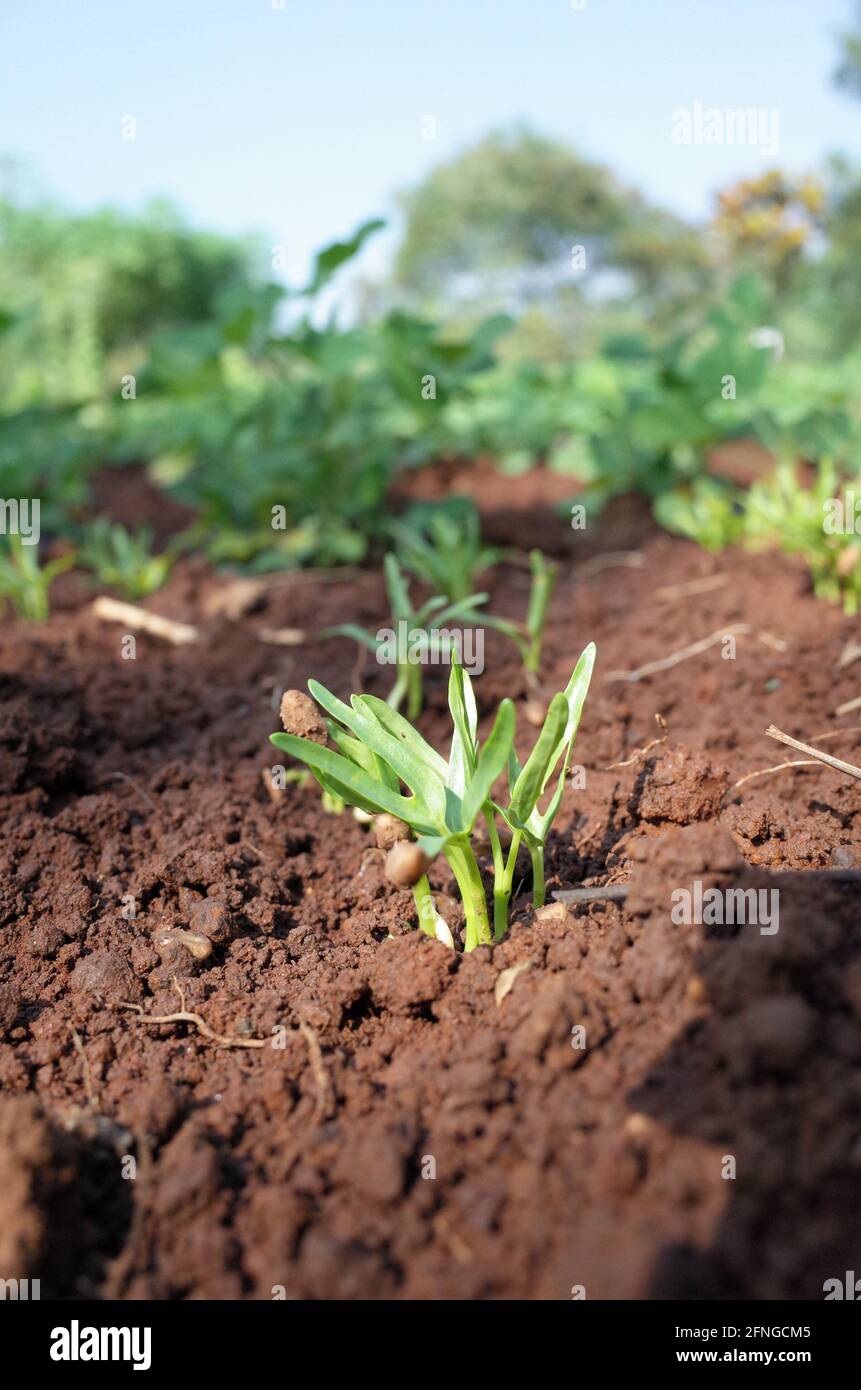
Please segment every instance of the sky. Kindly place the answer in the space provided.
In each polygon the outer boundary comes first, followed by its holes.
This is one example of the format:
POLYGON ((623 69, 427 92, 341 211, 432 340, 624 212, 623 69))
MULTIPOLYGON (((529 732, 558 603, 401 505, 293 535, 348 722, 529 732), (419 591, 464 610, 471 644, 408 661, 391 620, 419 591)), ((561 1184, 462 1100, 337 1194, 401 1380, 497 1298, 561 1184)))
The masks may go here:
POLYGON ((714 189, 776 163, 804 171, 838 148, 861 160, 861 106, 832 87, 838 33, 852 22, 851 0, 401 0, 147 0, 139 5, 113 0, 0 0, 0 155, 24 160, 44 190, 75 209, 111 204, 135 209, 157 194, 171 197, 195 225, 231 232, 258 232, 273 245, 283 246, 287 280, 304 280, 313 251, 373 215, 387 216, 393 229, 369 249, 371 274, 390 256, 397 230, 396 194, 494 127, 523 120, 609 166, 655 201, 694 219, 708 215, 714 189), (765 131, 780 130, 776 154, 748 145, 673 143, 673 112, 701 107, 762 109, 765 131), (124 118, 135 121, 134 139, 123 139, 124 118))

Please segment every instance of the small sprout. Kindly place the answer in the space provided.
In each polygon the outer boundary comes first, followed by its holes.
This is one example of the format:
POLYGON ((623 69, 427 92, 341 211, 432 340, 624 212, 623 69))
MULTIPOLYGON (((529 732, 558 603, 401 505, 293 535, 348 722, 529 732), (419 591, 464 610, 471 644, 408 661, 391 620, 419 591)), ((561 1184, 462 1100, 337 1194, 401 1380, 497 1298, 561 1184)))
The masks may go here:
MULTIPOLYGON (((525 622, 517 622, 490 615, 484 618, 485 624, 503 633, 513 641, 519 651, 523 665, 532 686, 537 688, 540 671, 544 633, 550 600, 556 583, 558 566, 552 562, 548 562, 540 550, 535 549, 530 552, 531 585, 525 622)), ((544 713, 539 717, 530 717, 530 722, 543 723, 544 713)), ((533 709, 533 714, 538 709, 537 704, 533 709)))
POLYGON ((326 724, 313 700, 304 692, 297 690, 288 690, 283 695, 280 707, 280 715, 284 729, 289 734, 309 740, 321 746, 325 746, 328 740, 328 732, 326 724))
POLYGON ((9 536, 0 548, 0 611, 2 613, 5 599, 19 618, 35 622, 45 621, 49 615, 49 589, 55 577, 71 567, 74 562, 74 554, 69 552, 40 566, 36 545, 25 544, 18 536, 9 536))
MULTIPOLYGON (((396 634, 396 678, 386 702, 397 711, 406 700, 408 718, 415 719, 421 713, 424 697, 422 665, 411 653, 412 643, 418 643, 433 662, 452 658, 453 642, 449 627, 453 622, 468 626, 478 621, 485 625, 489 620, 481 609, 488 599, 488 593, 475 593, 450 603, 442 593, 435 593, 418 608, 414 608, 407 583, 397 556, 389 552, 384 559, 384 573, 391 616, 390 633, 396 634), (408 641, 401 646, 400 632, 408 633, 408 641)), ((389 640, 382 629, 375 633, 354 623, 347 623, 324 629, 319 635, 326 638, 339 636, 351 638, 374 653, 379 658, 389 640)))
POLYGON ((183 929, 172 929, 159 938, 158 946, 167 950, 175 944, 184 947, 194 959, 201 961, 208 959, 213 953, 212 941, 206 936, 183 929))
POLYGON ((477 576, 497 563, 501 555, 499 549, 483 546, 479 513, 471 498, 452 496, 442 502, 416 503, 403 519, 392 523, 391 530, 400 562, 435 593, 442 594, 452 603, 462 602, 475 591, 477 576))
POLYGON ((565 690, 554 695, 531 753, 522 767, 514 750, 516 713, 511 699, 503 699, 486 739, 479 743, 477 706, 469 675, 455 663, 449 680, 449 704, 453 728, 448 761, 429 745, 414 727, 387 703, 371 695, 354 695, 348 706, 315 680, 308 683, 311 694, 328 715, 332 748, 289 733, 270 735, 275 746, 307 764, 323 791, 378 817, 388 816, 407 825, 417 840, 397 840, 388 851, 385 875, 400 887, 412 887, 421 930, 448 942, 452 932, 437 911, 426 876, 427 866, 442 852, 459 887, 465 918, 464 949, 470 951, 505 935, 518 851, 523 843, 532 859, 534 907, 544 905, 544 854, 547 837, 562 800, 572 751, 595 660, 595 646, 590 643, 581 655, 565 690), (480 821, 486 826, 493 862, 493 929, 489 919, 486 891, 475 850, 485 835, 480 821), (494 800, 495 785, 507 770, 507 803, 494 800))
POLYGON ((431 861, 417 843, 405 841, 399 841, 390 848, 386 857, 385 868, 386 877, 398 887, 407 888, 414 887, 426 872, 431 861))
POLYGON ((111 523, 106 517, 99 517, 84 528, 84 537, 79 553, 79 563, 94 573, 98 581, 118 591, 127 599, 139 600, 155 592, 165 583, 174 560, 174 555, 166 551, 157 555, 152 553, 153 535, 151 528, 144 526, 134 534, 118 523, 111 523))
POLYGON ((396 843, 410 839, 410 828, 405 822, 390 814, 384 813, 376 817, 374 823, 374 830, 377 847, 383 850, 390 850, 396 843))

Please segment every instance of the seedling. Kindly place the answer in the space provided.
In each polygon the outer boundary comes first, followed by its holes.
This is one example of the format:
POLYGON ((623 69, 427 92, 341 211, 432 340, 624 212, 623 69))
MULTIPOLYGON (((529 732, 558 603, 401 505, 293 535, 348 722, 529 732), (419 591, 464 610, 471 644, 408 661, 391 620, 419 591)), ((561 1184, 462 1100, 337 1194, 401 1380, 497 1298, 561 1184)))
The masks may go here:
POLYGON ((154 592, 164 584, 173 562, 173 556, 166 552, 157 555, 151 554, 153 535, 150 527, 143 526, 134 534, 118 523, 111 523, 106 517, 99 517, 88 525, 79 554, 80 563, 93 571, 102 583, 116 590, 129 600, 138 600, 154 592))
POLYGON ((332 748, 315 739, 279 732, 270 737, 275 746, 306 764, 324 790, 371 815, 393 817, 409 828, 415 842, 395 841, 389 851, 388 872, 402 886, 412 886, 422 931, 451 943, 451 931, 440 916, 430 890, 426 868, 442 852, 454 875, 465 908, 465 950, 501 939, 508 927, 508 912, 518 848, 525 842, 532 860, 534 904, 544 903, 544 853, 547 837, 562 800, 566 774, 595 659, 595 644, 589 644, 582 654, 565 690, 553 696, 543 727, 523 767, 514 753, 515 709, 511 699, 502 700, 487 740, 478 743, 476 703, 469 675, 458 665, 453 666, 449 683, 449 706, 454 728, 447 762, 391 705, 371 695, 353 695, 348 706, 315 680, 309 682, 310 693, 327 715, 326 727, 332 748), (493 857, 493 929, 488 916, 486 895, 473 844, 480 817, 487 825, 493 857), (493 800, 493 785, 507 768, 508 794, 505 805, 493 800), (512 838, 506 855, 501 844, 497 817, 508 826, 512 838), (544 811, 538 805, 555 775, 556 781, 544 811))
MULTIPOLYGON (((423 679, 421 659, 452 659, 452 637, 445 625, 452 623, 470 624, 479 616, 484 624, 487 616, 476 612, 488 599, 487 593, 473 593, 456 602, 448 603, 443 595, 437 593, 418 608, 413 608, 407 584, 397 557, 390 552, 384 558, 384 573, 391 614, 392 626, 397 642, 396 680, 386 702, 397 711, 406 699, 408 717, 415 720, 421 712, 423 704, 423 679), (409 635, 406 643, 401 643, 401 634, 409 635)), ((362 644, 379 657, 381 648, 391 639, 352 623, 345 623, 325 629, 320 635, 324 637, 347 636, 362 644)))
POLYGON ((433 593, 444 595, 451 602, 461 602, 475 591, 477 576, 499 561, 502 551, 482 544, 479 513, 468 497, 451 497, 443 503, 416 504, 402 520, 392 522, 391 529, 400 563, 430 588, 433 593))
MULTIPOLYGON (((484 618, 486 625, 502 632, 514 642, 520 654, 530 687, 534 694, 540 692, 540 674, 544 632, 549 604, 557 578, 558 566, 546 560, 541 551, 535 549, 529 553, 532 576, 526 621, 522 624, 491 615, 484 618)), ((527 715, 533 723, 541 724, 546 712, 544 703, 534 698, 527 709, 527 715)))
POLYGON ((18 536, 5 538, 0 554, 0 599, 6 599, 18 617, 35 622, 45 621, 49 615, 49 590, 54 578, 74 565, 74 554, 67 553, 40 567, 36 545, 24 545, 18 536))

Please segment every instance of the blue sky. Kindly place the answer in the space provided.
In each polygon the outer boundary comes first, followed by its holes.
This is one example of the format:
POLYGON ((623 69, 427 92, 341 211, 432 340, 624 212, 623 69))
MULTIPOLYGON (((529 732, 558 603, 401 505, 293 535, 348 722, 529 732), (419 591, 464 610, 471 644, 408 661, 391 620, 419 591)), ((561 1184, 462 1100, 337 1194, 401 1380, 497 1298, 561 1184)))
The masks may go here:
MULTIPOLYGON (((110 0, 2 0, 0 7, 0 153, 25 159, 48 192, 79 208, 109 202, 134 208, 154 194, 168 194, 197 224, 232 231, 258 231, 287 248, 287 278, 302 278, 312 251, 372 215, 393 213, 393 194, 492 127, 522 118, 608 164, 654 199, 690 216, 706 215, 714 188, 773 163, 751 147, 673 145, 670 136, 672 110, 682 106, 759 107, 780 112, 779 164, 804 170, 838 147, 861 159, 861 107, 831 87, 837 33, 851 21, 851 0, 586 0, 580 10, 565 0, 301 0, 256 0, 148 0, 139 6, 110 0), (121 121, 128 114, 138 122, 134 141, 121 139, 121 121), (436 140, 421 138, 426 114, 437 118, 436 140)), ((369 252, 380 263, 391 246, 391 235, 369 252)))

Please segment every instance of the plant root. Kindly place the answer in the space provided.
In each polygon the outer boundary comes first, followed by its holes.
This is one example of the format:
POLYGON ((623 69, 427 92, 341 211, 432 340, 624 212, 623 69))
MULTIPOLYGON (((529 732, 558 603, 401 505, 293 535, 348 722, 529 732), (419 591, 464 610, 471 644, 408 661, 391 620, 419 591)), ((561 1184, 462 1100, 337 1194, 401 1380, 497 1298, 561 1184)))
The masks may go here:
POLYGON ((233 1036, 222 1035, 212 1030, 200 1015, 186 1010, 184 992, 175 978, 174 986, 180 998, 181 1009, 175 1013, 159 1016, 146 1015, 141 1006, 130 1002, 122 1001, 119 1006, 134 1011, 138 1016, 138 1022, 148 1026, 154 1026, 179 1022, 192 1024, 206 1038, 221 1048, 259 1049, 267 1045, 270 1039, 244 1039, 233 1036))

